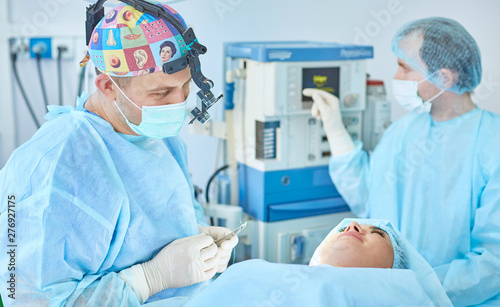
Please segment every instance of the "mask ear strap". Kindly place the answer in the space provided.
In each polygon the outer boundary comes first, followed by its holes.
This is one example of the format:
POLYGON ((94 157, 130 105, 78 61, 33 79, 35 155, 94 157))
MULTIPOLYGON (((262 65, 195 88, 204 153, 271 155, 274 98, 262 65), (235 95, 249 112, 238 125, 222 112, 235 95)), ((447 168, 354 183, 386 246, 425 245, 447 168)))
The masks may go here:
MULTIPOLYGON (((118 89, 127 99, 130 102, 137 108, 142 111, 142 108, 141 108, 134 103, 122 90, 116 83, 110 75, 109 78, 112 82, 118 89)), ((116 102, 115 103, 116 105, 116 102)))
POLYGON ((440 71, 435 71, 435 72, 429 75, 423 79, 417 82, 417 84, 424 83, 422 82, 429 81, 430 78, 434 75, 440 71))
MULTIPOLYGON (((424 83, 422 82, 427 81, 434 85, 438 87, 442 90, 444 91, 447 89, 442 89, 445 87, 442 85, 436 84, 432 82, 430 82, 430 77, 431 79, 434 75, 441 74, 441 69, 440 69, 438 70, 437 70, 428 76, 424 79, 418 82, 417 84, 424 83)), ((442 83, 441 80, 438 76, 439 83, 443 84, 442 83)))
POLYGON ((443 93, 446 91, 444 89, 440 89, 442 90, 437 94, 428 100, 423 103, 426 104, 424 103, 429 103, 431 102, 438 97, 443 93))
POLYGON ((123 117, 130 128, 133 131, 137 134, 139 135, 143 135, 134 127, 138 127, 138 126, 130 122, 118 106, 115 99, 113 101, 116 107, 119 111, 120 113, 123 117))
POLYGON ((120 113, 127 122, 129 122, 129 120, 127 118, 118 106, 116 102, 116 100, 113 100, 114 103, 116 107, 119 111, 120 113))

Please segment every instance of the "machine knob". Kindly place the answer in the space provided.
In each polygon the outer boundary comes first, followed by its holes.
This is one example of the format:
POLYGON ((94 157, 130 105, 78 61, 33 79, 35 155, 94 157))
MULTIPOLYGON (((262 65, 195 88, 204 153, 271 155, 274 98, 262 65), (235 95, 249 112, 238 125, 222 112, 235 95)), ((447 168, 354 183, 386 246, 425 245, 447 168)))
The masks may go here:
POLYGON ((291 178, 287 175, 286 175, 282 177, 281 180, 281 184, 284 186, 288 186, 290 184, 291 180, 291 178))
POLYGON ((343 101, 345 106, 348 107, 352 107, 356 105, 358 99, 358 95, 356 94, 349 94, 344 97, 344 101, 343 101))

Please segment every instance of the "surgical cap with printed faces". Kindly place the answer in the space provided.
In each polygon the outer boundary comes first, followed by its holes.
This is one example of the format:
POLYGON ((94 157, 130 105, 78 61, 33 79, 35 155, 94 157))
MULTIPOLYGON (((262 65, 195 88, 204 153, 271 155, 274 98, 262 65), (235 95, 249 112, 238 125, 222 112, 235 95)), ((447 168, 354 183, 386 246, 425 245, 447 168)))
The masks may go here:
MULTIPOLYGON (((161 71, 164 63, 175 60, 188 54, 188 49, 181 34, 170 24, 166 21, 138 11, 129 5, 120 5, 111 9, 98 24, 92 34, 88 47, 87 55, 81 63, 82 67, 91 59, 97 69, 106 74, 117 77, 126 77, 142 75, 161 71)), ((167 13, 171 15, 187 28, 183 18, 172 8, 163 4, 158 4, 165 8, 167 13)))
POLYGON ((398 30, 392 41, 392 50, 397 57, 406 61, 411 68, 428 78, 430 82, 440 88, 460 95, 473 90, 480 84, 482 75, 481 58, 479 48, 475 40, 464 27, 455 20, 437 17, 417 20, 409 23, 398 30), (438 71, 443 68, 451 71, 455 79, 450 89, 443 85, 443 77, 438 71))

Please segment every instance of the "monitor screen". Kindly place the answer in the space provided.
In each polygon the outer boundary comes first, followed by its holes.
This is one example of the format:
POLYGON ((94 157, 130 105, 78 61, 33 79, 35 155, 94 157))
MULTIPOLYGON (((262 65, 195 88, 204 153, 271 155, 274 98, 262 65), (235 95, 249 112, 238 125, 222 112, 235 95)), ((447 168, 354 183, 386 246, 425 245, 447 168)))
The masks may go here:
MULTIPOLYGON (((323 90, 336 96, 340 97, 339 89, 340 75, 340 67, 329 67, 327 68, 304 68, 302 72, 303 89, 308 88, 314 88, 323 90)), ((302 109, 311 109, 312 105, 312 98, 302 95, 302 109)))

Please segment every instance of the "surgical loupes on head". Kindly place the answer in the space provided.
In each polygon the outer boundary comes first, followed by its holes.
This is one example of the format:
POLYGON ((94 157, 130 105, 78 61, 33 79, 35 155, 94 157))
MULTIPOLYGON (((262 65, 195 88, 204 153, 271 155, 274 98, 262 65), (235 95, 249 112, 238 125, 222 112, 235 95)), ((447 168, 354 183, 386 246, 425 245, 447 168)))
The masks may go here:
MULTIPOLYGON (((152 16, 161 18, 174 27, 181 35, 188 50, 187 55, 177 59, 164 63, 162 68, 164 73, 169 74, 173 74, 188 67, 190 68, 192 78, 194 82, 200 89, 197 95, 199 101, 196 108, 191 112, 194 117, 189 124, 193 123, 195 118, 203 124, 211 118, 207 111, 212 106, 223 96, 220 94, 216 99, 211 91, 214 85, 212 81, 204 76, 201 70, 201 65, 199 57, 207 52, 207 48, 199 42, 192 28, 186 28, 184 24, 166 12, 166 8, 161 5, 142 0, 119 0, 119 1, 131 6, 140 12, 146 13, 152 16)), ((106 0, 99 0, 87 9, 87 19, 86 23, 87 31, 87 44, 89 43, 94 29, 104 16, 104 10, 103 5, 106 0)))
POLYGON ((206 92, 201 89, 197 94, 197 106, 190 112, 195 117, 188 123, 191 124, 196 120, 203 124, 210 119, 210 114, 206 111, 224 96, 221 93, 216 99, 211 91, 206 92))

